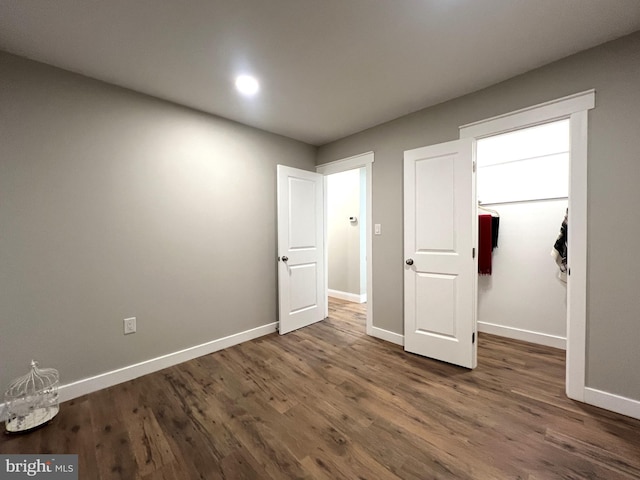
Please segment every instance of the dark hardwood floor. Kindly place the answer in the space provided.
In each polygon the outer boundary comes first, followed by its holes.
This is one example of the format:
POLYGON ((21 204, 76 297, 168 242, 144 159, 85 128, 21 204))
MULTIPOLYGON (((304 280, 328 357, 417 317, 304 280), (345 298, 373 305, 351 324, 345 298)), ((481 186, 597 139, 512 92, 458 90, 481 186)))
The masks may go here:
POLYGON ((488 335, 479 337, 479 366, 474 372, 406 353, 402 348, 364 335, 364 306, 332 300, 329 319, 285 336, 269 335, 63 404, 59 415, 46 427, 26 435, 0 435, 0 453, 79 453, 82 480, 259 479, 481 479, 515 479, 538 480, 565 479, 640 479, 640 421, 571 401, 564 394, 564 351, 488 335))

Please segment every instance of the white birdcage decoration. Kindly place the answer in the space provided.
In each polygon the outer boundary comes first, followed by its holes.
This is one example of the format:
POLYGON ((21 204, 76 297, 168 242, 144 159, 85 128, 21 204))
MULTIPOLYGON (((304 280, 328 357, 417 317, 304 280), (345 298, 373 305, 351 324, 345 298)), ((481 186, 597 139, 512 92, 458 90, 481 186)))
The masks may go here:
POLYGON ((5 403, 7 419, 5 425, 7 432, 12 433, 24 432, 43 425, 55 417, 59 410, 58 386, 59 382, 59 375, 57 370, 52 368, 40 369, 37 361, 31 360, 31 372, 13 381, 5 393, 5 403))

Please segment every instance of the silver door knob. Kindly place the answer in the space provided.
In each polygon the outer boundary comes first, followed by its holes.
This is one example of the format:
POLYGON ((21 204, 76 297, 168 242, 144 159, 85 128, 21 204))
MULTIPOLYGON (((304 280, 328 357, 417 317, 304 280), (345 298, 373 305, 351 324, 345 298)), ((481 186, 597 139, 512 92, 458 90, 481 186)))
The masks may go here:
POLYGON ((282 257, 282 261, 286 262, 288 261, 288 257, 286 256, 282 256, 281 259, 282 257))
POLYGON ((413 259, 409 258, 410 259, 407 259, 405 263, 410 266, 413 265, 414 262, 413 259))

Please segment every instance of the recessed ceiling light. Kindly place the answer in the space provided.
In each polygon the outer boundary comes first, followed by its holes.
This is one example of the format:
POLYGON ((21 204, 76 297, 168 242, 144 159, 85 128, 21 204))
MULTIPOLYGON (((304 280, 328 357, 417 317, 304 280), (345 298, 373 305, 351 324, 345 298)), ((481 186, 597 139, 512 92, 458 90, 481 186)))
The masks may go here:
POLYGON ((259 90, 259 84, 256 78, 248 75, 241 75, 236 78, 235 84, 238 91, 245 95, 249 95, 248 96, 256 94, 259 90))

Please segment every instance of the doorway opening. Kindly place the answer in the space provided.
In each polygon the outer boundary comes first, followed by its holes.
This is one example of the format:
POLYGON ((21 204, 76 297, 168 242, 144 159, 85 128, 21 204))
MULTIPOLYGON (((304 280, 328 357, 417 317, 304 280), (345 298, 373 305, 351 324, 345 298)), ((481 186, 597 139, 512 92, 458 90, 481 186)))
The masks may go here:
POLYGON ((566 393, 571 399, 585 402, 586 346, 587 339, 586 324, 587 258, 587 157, 588 111, 595 107, 595 90, 586 91, 495 117, 465 125, 460 127, 460 137, 476 140, 499 134, 563 119, 570 119, 569 195, 570 232, 568 244, 569 278, 567 289, 566 393))
POLYGON ((342 306, 356 313, 362 311, 366 306, 365 332, 371 336, 373 322, 372 303, 372 270, 371 261, 372 241, 371 228, 372 222, 371 195, 372 164, 374 160, 373 152, 366 153, 318 166, 315 170, 324 176, 325 228, 325 261, 327 302, 326 311, 342 306), (329 295, 339 300, 329 302, 329 295))
MULTIPOLYGON (((326 257, 328 292, 330 299, 330 313, 342 307, 348 311, 349 303, 366 304, 366 279, 367 263, 366 240, 366 171, 364 167, 359 168, 332 174, 326 176, 326 225, 327 253, 326 257)), ((365 327, 363 308, 353 310, 353 320, 362 319, 362 331, 365 327)))
POLYGON ((560 231, 560 227, 568 208, 569 199, 568 184, 570 147, 569 120, 565 119, 477 140, 476 146, 478 214, 493 222, 494 241, 490 253, 488 243, 479 242, 481 246, 486 245, 487 255, 480 257, 488 260, 488 266, 482 265, 484 273, 478 276, 478 331, 566 350, 567 290, 566 278, 550 254, 560 231))
POLYGON ((366 272, 367 268, 366 253, 366 172, 364 168, 359 168, 329 175, 326 177, 327 185, 327 241, 328 254, 327 259, 328 296, 357 303, 366 303, 366 272))

